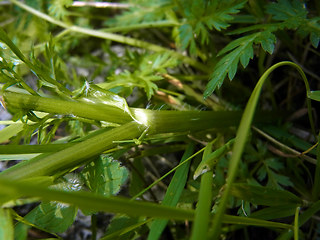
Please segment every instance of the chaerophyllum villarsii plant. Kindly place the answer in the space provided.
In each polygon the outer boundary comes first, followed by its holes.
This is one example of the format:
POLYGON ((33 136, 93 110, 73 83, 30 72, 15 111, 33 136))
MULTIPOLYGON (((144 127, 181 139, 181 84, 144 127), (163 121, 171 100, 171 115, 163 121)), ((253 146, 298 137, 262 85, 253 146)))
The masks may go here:
POLYGON ((261 1, 166 0, 113 2, 56 0, 16 1, 0 1, 0 98, 1 102, 0 123, 0 239, 234 239, 248 238, 277 239, 319 239, 320 182, 318 105, 320 99, 319 88, 319 75, 320 5, 315 1, 306 2, 297 0, 261 1))

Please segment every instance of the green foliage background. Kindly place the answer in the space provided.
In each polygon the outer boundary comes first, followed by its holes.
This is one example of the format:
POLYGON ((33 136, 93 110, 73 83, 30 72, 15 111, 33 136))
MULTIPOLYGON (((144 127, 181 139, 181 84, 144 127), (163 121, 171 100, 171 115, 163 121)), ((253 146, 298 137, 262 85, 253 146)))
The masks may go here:
POLYGON ((0 91, 3 108, 12 114, 12 119, 0 121, 5 126, 0 132, 0 160, 6 168, 0 175, 0 239, 30 239, 36 228, 41 239, 74 237, 70 231, 76 224, 78 209, 91 218, 91 239, 254 239, 262 236, 266 239, 319 239, 320 158, 318 112, 320 96, 319 79, 320 4, 316 1, 303 2, 298 0, 258 1, 169 0, 137 1, 106 3, 103 8, 96 1, 46 0, 0 1, 0 91), (101 212, 114 214, 108 226, 101 226, 98 217, 101 212), (17 206, 31 206, 32 210, 22 217, 17 206))

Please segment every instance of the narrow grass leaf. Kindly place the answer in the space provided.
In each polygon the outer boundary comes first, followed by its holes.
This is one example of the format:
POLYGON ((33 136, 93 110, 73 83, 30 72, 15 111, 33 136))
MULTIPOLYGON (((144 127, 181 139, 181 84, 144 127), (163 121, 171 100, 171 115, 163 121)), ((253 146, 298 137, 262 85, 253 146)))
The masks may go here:
POLYGON ((130 122, 119 127, 110 130, 106 129, 98 134, 74 145, 57 152, 50 154, 46 153, 30 160, 28 162, 24 161, 0 173, 0 177, 6 177, 12 179, 21 179, 39 176, 51 175, 71 169, 82 164, 87 160, 102 153, 102 152, 111 148, 117 144, 113 142, 126 139, 132 139, 140 136, 144 129, 141 125, 135 122, 130 122))
MULTIPOLYGON (((320 211, 320 200, 318 200, 318 201, 314 203, 306 210, 300 215, 298 226, 300 227, 302 226, 310 219, 319 211, 320 211)), ((294 232, 292 231, 286 231, 284 232, 276 239, 281 240, 288 239, 292 239, 294 232)))
POLYGON ((320 101, 320 91, 310 91, 310 93, 308 93, 308 98, 309 98, 316 101, 320 101))
MULTIPOLYGON (((115 231, 101 238, 100 240, 111 240, 117 238, 122 238, 122 236, 126 237, 126 234, 133 231, 134 230, 146 224, 152 220, 150 219, 148 219, 144 221, 140 221, 135 224, 128 225, 128 226, 121 229, 117 231, 115 231)), ((125 240, 129 238, 124 238, 125 240)))
POLYGON ((190 210, 159 205, 147 202, 133 201, 119 197, 105 197, 86 192, 71 192, 61 191, 54 189, 50 189, 36 185, 38 184, 22 183, 17 181, 0 178, 0 191, 2 195, 6 195, 16 197, 16 194, 28 196, 38 197, 45 201, 56 201, 64 203, 71 204, 90 211, 101 211, 126 214, 134 216, 145 216, 157 218, 181 220, 193 220, 194 216, 194 211, 190 210))
POLYGON ((240 199, 248 201, 254 204, 261 205, 272 206, 276 206, 290 204, 302 204, 301 199, 299 198, 289 191, 267 187, 258 186, 250 185, 245 183, 243 184, 239 183, 235 183, 231 186, 230 191, 231 195, 240 199))
POLYGON ((118 215, 114 217, 113 217, 109 225, 105 234, 107 234, 102 239, 106 240, 107 239, 114 239, 116 236, 116 239, 121 240, 132 239, 133 235, 134 237, 134 233, 131 228, 137 225, 139 226, 141 225, 139 222, 139 218, 135 217, 130 217, 123 215, 118 215))
MULTIPOLYGON (((167 206, 175 206, 178 202, 186 183, 190 164, 190 160, 188 162, 177 169, 171 181, 167 190, 164 198, 162 202, 162 205, 167 206)), ((152 222, 150 229, 149 235, 148 236, 148 240, 154 240, 159 239, 164 229, 167 224, 168 220, 161 219, 157 219, 152 222)), ((187 147, 184 154, 181 159, 180 163, 185 161, 185 160, 191 156, 194 150, 194 145, 190 143, 187 147)))
POLYGON ((293 216, 295 213, 296 204, 286 204, 284 205, 274 206, 261 209, 252 213, 251 213, 250 217, 255 218, 266 220, 270 220, 274 219, 285 218, 291 216, 293 216))
POLYGON ((297 207, 296 210, 295 214, 294 227, 294 240, 299 240, 299 215, 300 207, 297 207))
POLYGON ((192 233, 191 238, 192 240, 203 239, 207 239, 208 237, 208 231, 210 220, 210 213, 212 198, 212 188, 213 176, 213 172, 212 170, 205 173, 201 176, 201 181, 199 194, 199 198, 195 212, 195 216, 194 223, 192 229, 192 233))
POLYGON ((13 124, 8 126, 1 130, 0 131, 0 143, 2 143, 8 141, 9 139, 17 134, 23 130, 24 126, 24 124, 22 123, 16 123, 18 124, 13 124))
MULTIPOLYGON (((54 79, 45 71, 35 64, 34 64, 28 59, 27 59, 19 49, 10 39, 1 27, 0 30, 0 41, 4 42, 14 53, 17 57, 27 65, 32 71, 34 73, 45 80, 49 83, 54 85, 58 87, 61 91, 66 93, 67 94, 71 94, 71 91, 69 90, 60 83, 54 79)), ((35 95, 39 94, 37 93, 25 83, 21 82, 26 90, 35 95)))
POLYGON ((75 144, 76 143, 65 143, 63 144, 53 144, 33 145, 0 145, 0 154, 30 154, 35 153, 54 152, 59 151, 67 147, 69 147, 75 144))
POLYGON ((40 155, 38 154, 0 154, 0 161, 5 161, 20 160, 24 161, 25 160, 29 160, 38 156, 40 155))
MULTIPOLYGON (((238 129, 233 149, 233 153, 229 163, 229 167, 227 181, 220 203, 219 203, 217 212, 213 220, 213 225, 210 232, 210 236, 214 239, 218 239, 220 234, 223 215, 225 211, 230 194, 233 182, 237 174, 241 156, 244 149, 245 145, 252 121, 256 106, 264 83, 270 74, 277 68, 281 66, 288 65, 293 67, 299 72, 302 77, 306 87, 307 93, 310 91, 309 85, 305 75, 301 68, 297 65, 291 62, 284 61, 276 64, 271 67, 262 75, 253 91, 245 109, 238 129)), ((311 107, 308 102, 309 118, 310 122, 313 130, 314 126, 312 119, 311 111, 311 107)))
POLYGON ((292 225, 281 223, 269 221, 248 217, 233 216, 229 215, 224 215, 223 220, 223 222, 231 224, 243 225, 254 226, 268 227, 273 228, 277 228, 292 229, 292 225))
POLYGON ((0 239, 11 240, 15 239, 14 238, 14 231, 11 216, 10 212, 8 209, 0 208, 0 239))
POLYGON ((312 192, 312 196, 314 200, 315 200, 319 199, 320 191, 320 132, 318 136, 317 154, 317 161, 315 174, 314 178, 314 182, 312 192))

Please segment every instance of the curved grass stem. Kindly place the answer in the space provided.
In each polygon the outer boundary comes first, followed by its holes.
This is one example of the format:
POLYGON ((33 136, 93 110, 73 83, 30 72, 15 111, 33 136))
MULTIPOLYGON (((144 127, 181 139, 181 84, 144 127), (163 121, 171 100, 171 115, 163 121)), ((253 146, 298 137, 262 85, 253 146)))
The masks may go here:
MULTIPOLYGON (((291 62, 285 61, 276 64, 272 66, 262 75, 253 91, 244 111, 237 133, 233 149, 233 153, 229 163, 229 168, 225 188, 223 192, 221 200, 219 204, 217 212, 213 220, 213 225, 210 231, 210 239, 219 239, 220 234, 223 215, 226 209, 228 200, 230 193, 231 187, 236 177, 241 156, 244 149, 245 145, 250 129, 254 114, 262 88, 269 75, 277 68, 283 66, 289 66, 293 67, 298 70, 305 84, 307 95, 310 91, 309 85, 305 75, 303 71, 299 66, 291 62)), ((307 99, 310 123, 314 133, 315 130, 311 112, 311 106, 310 99, 307 99)))

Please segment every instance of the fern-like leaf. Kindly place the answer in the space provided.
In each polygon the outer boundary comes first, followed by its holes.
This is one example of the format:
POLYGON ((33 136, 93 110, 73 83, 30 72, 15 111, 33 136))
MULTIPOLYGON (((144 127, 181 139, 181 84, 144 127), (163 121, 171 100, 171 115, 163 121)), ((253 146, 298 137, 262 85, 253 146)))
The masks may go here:
POLYGON ((305 3, 298 0, 288 1, 290 0, 280 0, 275 3, 271 3, 267 5, 266 12, 272 15, 272 19, 279 21, 283 21, 282 28, 293 29, 298 29, 298 33, 304 37, 305 36, 310 35, 310 40, 313 46, 317 49, 320 39, 320 17, 311 18, 311 19, 307 17, 308 12, 305 3))
POLYGON ((316 47, 319 45, 320 37, 320 17, 309 19, 307 16, 308 12, 304 3, 297 0, 280 0, 277 2, 269 3, 266 8, 266 12, 272 15, 272 20, 277 21, 277 22, 270 24, 262 24, 238 30, 232 32, 232 34, 238 33, 243 33, 254 30, 260 30, 260 32, 250 34, 235 40, 230 43, 223 49, 219 52, 218 56, 226 54, 216 65, 206 89, 204 93, 204 97, 208 97, 216 88, 221 86, 227 74, 230 80, 234 78, 238 65, 239 60, 244 68, 248 65, 249 60, 253 58, 252 44, 260 44, 263 50, 271 54, 273 53, 276 38, 273 32, 280 30, 290 29, 297 30, 297 32, 304 37, 308 35, 313 46, 316 47))
POLYGON ((276 41, 276 37, 269 31, 265 31, 248 35, 235 40, 230 43, 223 49, 218 53, 218 56, 228 53, 216 64, 214 71, 211 76, 210 80, 204 93, 205 97, 209 96, 216 88, 221 86, 226 76, 231 80, 233 79, 237 71, 239 61, 244 68, 248 65, 249 61, 253 58, 253 44, 261 44, 263 49, 271 54, 274 49, 274 45, 276 41))
POLYGON ((298 0, 288 1, 290 0, 280 0, 277 2, 271 3, 267 5, 266 12, 272 15, 272 18, 275 20, 285 21, 289 22, 294 25, 299 24, 299 19, 306 19, 308 13, 305 7, 304 3, 298 0))
POLYGON ((167 68, 175 67, 178 63, 176 59, 171 57, 169 53, 157 53, 155 54, 145 55, 137 66, 134 67, 137 69, 131 72, 126 70, 121 73, 117 75, 114 75, 108 78, 109 82, 103 85, 105 89, 110 89, 114 87, 119 86, 130 88, 137 87, 144 89, 149 100, 152 96, 158 89, 157 85, 153 82, 163 79, 162 74, 167 72, 167 68))
POLYGON ((178 5, 182 14, 186 19, 186 23, 179 27, 177 32, 176 30, 174 33, 175 40, 182 50, 189 49, 190 55, 197 55, 197 42, 200 41, 201 45, 209 43, 209 31, 215 29, 218 31, 225 29, 229 26, 229 22, 233 19, 232 15, 238 13, 241 8, 243 8, 246 1, 227 1, 222 2, 218 1, 192 1, 179 1, 178 5))
POLYGON ((174 5, 172 4, 170 0, 163 0, 149 1, 143 0, 141 1, 136 1, 134 5, 120 15, 118 15, 114 18, 107 21, 106 24, 112 26, 125 26, 134 24, 150 22, 159 21, 165 19, 168 12, 170 12, 174 5))
POLYGON ((53 0, 49 8, 49 13, 52 17, 53 16, 58 19, 66 19, 64 18, 70 14, 66 8, 66 7, 71 6, 73 2, 72 0, 53 0))

